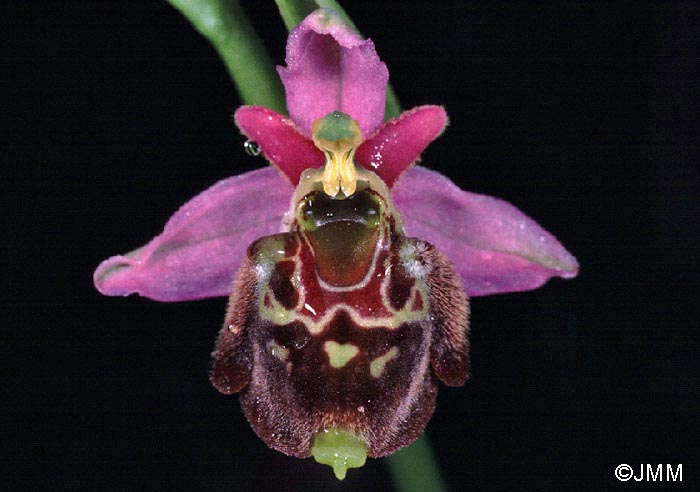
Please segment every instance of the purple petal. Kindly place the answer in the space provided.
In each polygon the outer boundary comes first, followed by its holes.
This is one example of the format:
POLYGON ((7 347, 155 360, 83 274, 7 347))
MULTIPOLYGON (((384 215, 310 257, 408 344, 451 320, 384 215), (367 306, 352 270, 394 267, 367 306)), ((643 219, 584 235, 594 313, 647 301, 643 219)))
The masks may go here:
POLYGON ((287 177, 293 185, 298 184, 301 172, 308 168, 316 168, 324 165, 325 159, 322 152, 315 146, 313 142, 302 135, 296 130, 291 120, 267 108, 256 106, 243 106, 236 111, 234 119, 241 132, 259 145, 265 157, 287 177))
POLYGON ((393 198, 402 215, 406 234, 430 242, 447 256, 461 275, 466 293, 470 296, 477 296, 535 289, 553 276, 571 278, 577 275, 579 266, 575 258, 549 233, 528 217, 507 202, 496 198, 463 191, 448 179, 437 172, 418 166, 409 171, 397 182, 392 191, 393 198))
POLYGON ((103 295, 124 296, 134 293, 160 301, 179 301, 208 297, 229 295, 234 274, 244 257, 248 245, 259 237, 280 232, 282 217, 288 207, 292 192, 291 186, 271 167, 222 180, 185 204, 170 218, 163 232, 146 245, 123 256, 114 256, 102 262, 94 273, 94 285, 103 295))
POLYGON ((365 136, 374 132, 383 122, 388 71, 385 65, 379 58, 371 40, 363 40, 332 11, 321 9, 312 13, 289 34, 286 55, 287 67, 277 67, 286 91, 287 107, 292 119, 306 136, 310 136, 312 122, 336 110, 343 111, 358 122, 365 136))
POLYGON ((420 155, 427 146, 444 131, 448 121, 446 112, 443 107, 427 105, 414 108, 389 121, 372 136, 360 145, 355 154, 355 158, 358 163, 378 174, 389 187, 412 165, 419 159, 420 155))

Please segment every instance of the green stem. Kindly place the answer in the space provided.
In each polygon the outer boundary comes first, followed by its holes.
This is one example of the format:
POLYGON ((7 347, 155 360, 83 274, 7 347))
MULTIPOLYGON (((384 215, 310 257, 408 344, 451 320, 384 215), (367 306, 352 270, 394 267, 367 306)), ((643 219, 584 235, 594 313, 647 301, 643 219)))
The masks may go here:
MULTIPOLYGON (((305 17, 318 8, 329 8, 335 10, 345 23, 351 26, 356 32, 360 32, 339 3, 334 0, 275 0, 284 23, 288 30, 290 31, 300 23, 305 17)), ((388 84, 386 93, 385 116, 385 120, 397 117, 401 114, 401 108, 400 103, 391 84, 388 84)))
POLYGON ((281 16, 286 27, 290 31, 295 27, 307 16, 312 12, 320 8, 326 8, 334 10, 342 19, 344 23, 352 27, 355 31, 360 32, 353 22, 341 6, 334 0, 275 0, 281 16))
POLYGON ((387 87, 386 97, 385 112, 385 121, 396 117, 400 115, 402 111, 399 100, 394 91, 393 87, 389 84, 387 87))
POLYGON ((253 28, 237 0, 166 0, 183 14, 199 32, 211 42, 224 63, 244 103, 265 106, 281 113, 286 112, 283 88, 271 59, 262 41, 253 28))
POLYGON ((386 459, 390 473, 399 492, 443 492, 447 490, 441 476, 440 471, 427 436, 424 434, 409 447, 401 450, 386 459))

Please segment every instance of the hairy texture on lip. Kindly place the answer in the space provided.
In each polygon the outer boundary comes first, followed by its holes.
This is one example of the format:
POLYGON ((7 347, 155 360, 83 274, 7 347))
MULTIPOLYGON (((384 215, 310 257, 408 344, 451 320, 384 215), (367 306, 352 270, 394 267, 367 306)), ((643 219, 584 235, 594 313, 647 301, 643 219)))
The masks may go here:
POLYGON ((454 272, 453 267, 444 255, 427 243, 419 242, 420 249, 419 258, 424 264, 431 265, 427 275, 427 282, 430 287, 430 312, 433 320, 435 333, 431 350, 431 366, 438 379, 447 386, 460 386, 464 385, 469 375, 470 360, 469 355, 469 303, 461 288, 459 276, 454 272))
POLYGON ((252 366, 252 361, 245 331, 254 317, 257 304, 256 288, 257 278, 253 264, 247 256, 236 276, 223 327, 220 331, 212 357, 215 361, 210 376, 210 380, 217 390, 224 394, 231 394, 241 391, 248 383, 252 366))
POLYGON ((253 429, 270 447, 289 455, 304 458, 310 455, 310 440, 314 433, 326 428, 340 428, 354 433, 366 443, 369 458, 385 456, 414 441, 422 432, 434 409, 437 392, 437 380, 429 369, 430 326, 425 322, 407 323, 396 330, 374 329, 358 329, 341 310, 322 336, 308 336, 306 329, 298 322, 281 326, 255 319, 247 330, 254 363, 250 383, 241 392, 242 408, 253 429), (323 348, 326 340, 352 343, 359 348, 359 353, 341 368, 332 367, 323 348), (400 355, 390 361, 380 378, 372 377, 369 370, 370 361, 386 352, 386 346, 397 346, 400 355), (284 362, 269 355, 270 338, 290 351, 284 362), (300 337, 304 339, 303 348, 295 348, 300 337))

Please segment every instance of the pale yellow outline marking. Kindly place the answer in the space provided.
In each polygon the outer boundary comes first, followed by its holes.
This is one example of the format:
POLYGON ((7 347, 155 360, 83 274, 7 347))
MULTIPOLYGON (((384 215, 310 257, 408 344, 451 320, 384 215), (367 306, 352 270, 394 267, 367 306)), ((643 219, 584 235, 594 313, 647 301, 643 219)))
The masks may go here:
MULTIPOLYGON (((418 282, 422 283, 422 279, 416 279, 416 283, 411 288, 410 297, 403 309, 394 310, 391 306, 388 296, 389 275, 393 254, 385 259, 384 274, 380 288, 380 293, 383 305, 393 315, 380 317, 364 316, 351 306, 345 303, 337 304, 330 309, 320 319, 315 320, 300 311, 304 308, 311 312, 312 306, 308 304, 311 309, 306 308, 305 287, 298 281, 301 261, 299 255, 287 259, 293 259, 295 267, 292 277, 293 284, 297 290, 299 297, 299 301, 295 307, 289 310, 283 307, 272 293, 267 282, 260 294, 259 311, 261 318, 283 325, 296 321, 303 323, 311 335, 320 334, 333 317, 341 310, 345 310, 356 325, 365 328, 379 328, 396 329, 403 323, 422 320, 428 316, 428 306, 425 288, 420 288, 418 282), (419 311, 413 311, 416 293, 419 287, 423 296, 423 309, 419 311), (267 290, 271 292, 270 298, 272 305, 269 309, 264 304, 264 295, 267 290)), ((354 285, 350 291, 362 288, 354 285)), ((370 270, 370 276, 376 272, 376 264, 375 271, 370 270)), ((269 281, 269 273, 266 280, 269 281)))
POLYGON ((290 350, 287 348, 278 344, 274 339, 268 343, 268 345, 271 355, 283 362, 286 362, 289 356, 290 350))
POLYGON ((338 369, 343 367, 359 353, 359 349, 356 345, 349 343, 343 344, 330 340, 325 342, 323 346, 324 350, 328 356, 331 366, 338 369))
POLYGON ((375 378, 379 378, 383 374, 385 367, 387 363, 395 358, 398 354, 398 347, 394 346, 384 354, 374 359, 370 362, 370 374, 375 378))

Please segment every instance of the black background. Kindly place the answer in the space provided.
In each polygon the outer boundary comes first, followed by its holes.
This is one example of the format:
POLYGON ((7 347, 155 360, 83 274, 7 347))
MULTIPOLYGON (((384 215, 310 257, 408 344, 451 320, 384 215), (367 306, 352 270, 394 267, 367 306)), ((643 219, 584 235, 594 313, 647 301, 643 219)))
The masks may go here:
MULTIPOLYGON (((537 291, 473 299, 472 378, 463 389, 441 389, 436 413, 426 429, 451 490, 692 490, 700 486, 698 435, 700 365, 699 354, 700 192, 697 113, 692 106, 698 90, 700 8, 695 3, 391 2, 364 2, 345 5, 363 33, 373 38, 405 108, 427 103, 444 104, 452 118, 448 131, 425 152, 423 163, 448 175, 463 188, 504 198, 518 206, 557 236, 581 262, 581 275, 572 281, 553 280, 537 291), (612 473, 619 463, 684 463, 683 485, 618 483, 612 473)), ((264 161, 243 154, 242 140, 229 117, 241 103, 216 53, 166 2, 17 2, 2 7, 3 146, 4 177, 3 312, 3 462, 13 470, 2 481, 12 490, 393 490, 383 463, 373 460, 338 483, 327 468, 274 453, 252 434, 235 397, 220 396, 208 383, 209 354, 225 308, 225 299, 164 305, 140 298, 105 298, 92 289, 91 274, 100 260, 147 242, 182 203, 219 179, 264 165, 264 161)), ((277 62, 282 64, 286 34, 272 1, 244 3, 277 62)))

